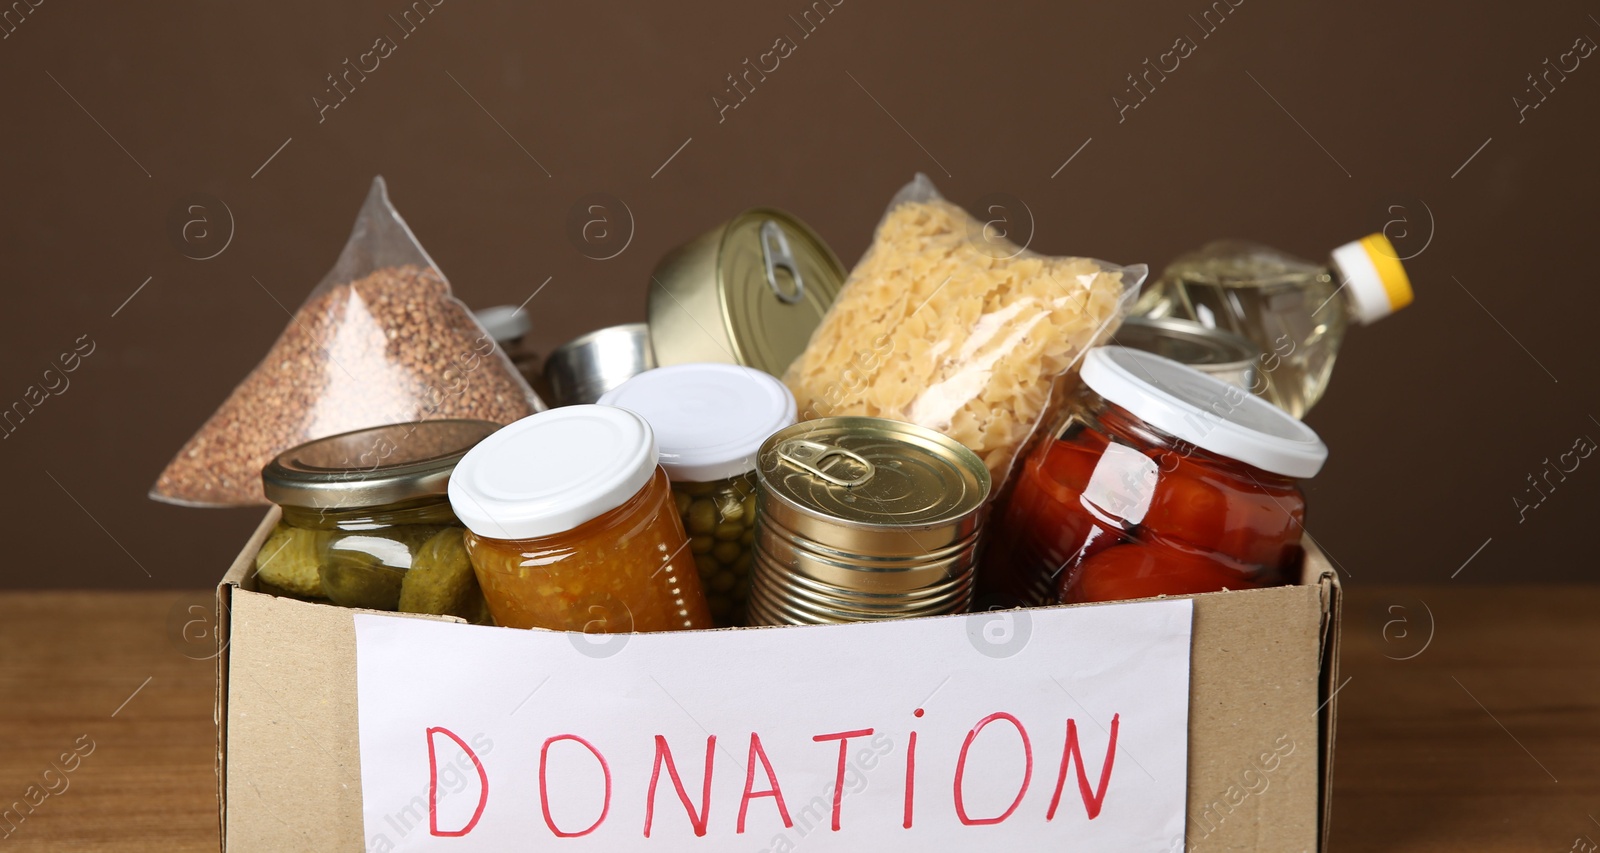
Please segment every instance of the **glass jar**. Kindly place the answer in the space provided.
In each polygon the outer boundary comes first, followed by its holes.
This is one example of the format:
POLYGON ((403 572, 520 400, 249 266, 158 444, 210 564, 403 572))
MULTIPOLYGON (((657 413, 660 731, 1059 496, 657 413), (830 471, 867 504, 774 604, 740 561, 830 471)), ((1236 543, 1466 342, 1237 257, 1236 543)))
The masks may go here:
POLYGON ((474 622, 486 622, 487 612, 464 547, 464 528, 450 508, 445 485, 455 465, 471 447, 500 428, 496 423, 472 420, 439 420, 383 426, 319 439, 282 453, 263 469, 264 494, 282 508, 282 518, 257 555, 257 577, 269 590, 311 599, 325 599, 346 607, 455 616, 474 622))
POLYGON ((674 502, 689 537, 691 553, 705 589, 713 618, 718 628, 740 625, 749 588, 755 530, 756 481, 753 471, 732 477, 708 482, 672 482, 674 502))
POLYGON ((452 506, 467 527, 466 549, 497 626, 609 633, 710 628, 711 620, 698 575, 649 424, 632 412, 608 406, 578 405, 545 411, 510 425, 464 456, 448 486, 452 506))
POLYGON ((1250 390, 1300 418, 1324 395, 1345 330, 1351 322, 1369 325, 1410 304, 1413 295, 1408 277, 1391 242, 1380 232, 1337 248, 1323 266, 1259 244, 1234 240, 1216 241, 1176 259, 1140 299, 1134 313, 1153 318, 1169 316, 1193 320, 1205 326, 1228 331, 1253 341, 1263 353, 1250 390))
POLYGON ((657 437, 660 463, 671 481, 676 509, 690 538, 690 549, 717 627, 741 625, 749 589, 755 533, 757 456, 765 439, 796 421, 796 406, 793 396, 780 380, 756 369, 734 365, 697 363, 647 370, 601 396, 601 404, 623 407, 644 417, 657 437))
POLYGON ((1300 561, 1305 505, 1297 480, 1317 474, 1328 453, 1313 431, 1284 412, 1237 387, 1160 356, 1119 347, 1103 347, 1087 353, 1080 375, 1086 389, 1068 407, 1066 421, 1030 454, 985 562, 984 588, 989 606, 1103 601, 1250 588, 1295 582, 1300 561))

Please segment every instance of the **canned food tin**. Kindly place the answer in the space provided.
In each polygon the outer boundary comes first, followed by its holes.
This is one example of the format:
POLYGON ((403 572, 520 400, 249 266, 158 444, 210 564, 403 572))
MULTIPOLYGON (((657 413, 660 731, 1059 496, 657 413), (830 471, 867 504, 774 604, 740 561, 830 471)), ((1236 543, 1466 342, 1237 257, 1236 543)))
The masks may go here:
POLYGON ((544 366, 544 375, 556 407, 596 403, 601 396, 633 377, 656 366, 652 357, 646 324, 633 323, 603 328, 587 333, 564 344, 551 353, 544 366))
POLYGON ((1156 354, 1188 366, 1245 390, 1254 391, 1256 368, 1261 352, 1252 341, 1230 332, 1206 326, 1194 321, 1175 318, 1127 318, 1114 336, 1113 344, 1156 354))
POLYGON ((824 624, 964 612, 972 600, 981 510, 992 487, 988 470, 974 453, 940 433, 911 424, 871 417, 832 417, 803 422, 777 432, 764 443, 758 458, 757 528, 748 617, 751 625, 824 624))
POLYGON ((689 363, 719 362, 749 366, 779 377, 802 351, 842 285, 846 271, 831 249, 806 225, 789 214, 771 209, 751 209, 664 256, 652 275, 648 311, 651 344, 657 364, 667 366, 689 363))

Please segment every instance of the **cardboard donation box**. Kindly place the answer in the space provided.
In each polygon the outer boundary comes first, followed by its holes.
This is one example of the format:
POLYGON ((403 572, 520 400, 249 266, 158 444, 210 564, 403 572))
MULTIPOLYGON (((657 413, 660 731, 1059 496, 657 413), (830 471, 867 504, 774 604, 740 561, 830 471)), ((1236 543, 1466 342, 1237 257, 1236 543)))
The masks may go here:
POLYGON ((867 624, 594 636, 476 626, 445 618, 359 611, 267 595, 254 589, 253 557, 278 517, 272 511, 217 588, 222 622, 217 715, 223 846, 226 851, 343 850, 814 851, 919 850, 1321 850, 1327 842, 1340 593, 1336 576, 1318 550, 1310 549, 1300 585, 1123 603, 995 612, 867 624))

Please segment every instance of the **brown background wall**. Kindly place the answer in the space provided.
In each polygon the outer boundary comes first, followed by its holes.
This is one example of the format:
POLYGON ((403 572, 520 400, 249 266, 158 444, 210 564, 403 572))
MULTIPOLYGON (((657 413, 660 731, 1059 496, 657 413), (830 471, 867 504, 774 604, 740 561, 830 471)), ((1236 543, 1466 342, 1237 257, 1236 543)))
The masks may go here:
POLYGON ((1333 449, 1330 466, 1310 487, 1311 529, 1356 583, 1447 578, 1485 544, 1456 582, 1596 577, 1586 555, 1600 486, 1600 456, 1587 461, 1521 523, 1513 502, 1530 474, 1585 435, 1600 439, 1595 342, 1595 141, 1600 55, 1555 82, 1539 108, 1517 112, 1532 72, 1600 32, 1600 5, 1556 0, 1527 4, 1241 2, 1212 36, 1200 37, 1201 0, 1142 3, 843 3, 806 39, 795 28, 802 1, 530 4, 444 1, 408 39, 395 26, 402 1, 130 4, 41 1, 0 43, 1 409, 16 401, 83 334, 96 346, 67 387, 0 443, 7 503, 2 585, 165 587, 212 584, 260 513, 188 510, 147 502, 144 492, 172 453, 271 345, 287 318, 251 277, 292 308, 334 261, 372 175, 386 175, 396 204, 469 305, 520 302, 552 276, 531 307, 540 352, 593 327, 642 318, 646 276, 662 252, 745 207, 768 204, 797 212, 853 263, 892 192, 920 169, 958 203, 1005 191, 1027 203, 1036 220, 1035 249, 1155 265, 1216 236, 1251 237, 1315 259, 1345 240, 1387 227, 1407 255, 1418 302, 1403 314, 1350 336, 1329 395, 1309 419, 1333 449), (590 261, 565 236, 570 206, 593 191, 624 200, 637 222, 633 242, 615 260, 590 261), (166 234, 168 215, 195 191, 221 199, 236 221, 233 240, 212 260, 166 234), (787 33, 799 47, 721 123, 711 100, 730 73, 787 33), (319 124, 325 77, 383 34, 400 47, 319 124), (1118 122, 1126 77, 1188 35, 1199 48, 1118 122))

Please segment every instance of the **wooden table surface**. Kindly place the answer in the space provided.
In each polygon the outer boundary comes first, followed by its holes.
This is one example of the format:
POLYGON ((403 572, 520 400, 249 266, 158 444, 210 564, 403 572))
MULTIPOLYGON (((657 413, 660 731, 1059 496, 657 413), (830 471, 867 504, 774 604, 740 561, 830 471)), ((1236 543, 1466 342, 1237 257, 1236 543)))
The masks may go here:
MULTIPOLYGON (((1429 587, 1349 588, 1345 610, 1332 847, 1336 851, 1593 851, 1600 836, 1600 587, 1429 587)), ((0 593, 0 806, 49 794, 13 831, 0 819, 0 851, 216 851, 218 843, 213 712, 214 662, 206 658, 207 619, 210 592, 164 593, 0 593)))

